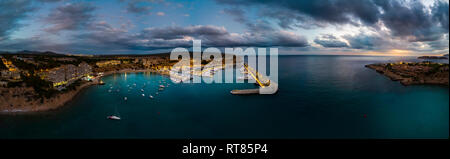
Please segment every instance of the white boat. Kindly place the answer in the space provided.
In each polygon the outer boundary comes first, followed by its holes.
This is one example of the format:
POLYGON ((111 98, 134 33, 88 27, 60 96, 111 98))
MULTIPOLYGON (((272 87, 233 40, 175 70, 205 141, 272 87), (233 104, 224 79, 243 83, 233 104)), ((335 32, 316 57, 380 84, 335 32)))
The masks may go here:
POLYGON ((124 97, 124 100, 127 100, 127 97, 124 97))
POLYGON ((121 120, 121 118, 117 116, 113 115, 109 116, 108 115, 107 119, 114 120, 121 120))
POLYGON ((142 96, 145 96, 145 94, 142 94, 142 96))
POLYGON ((151 95, 148 97, 152 99, 155 98, 151 95))
POLYGON ((159 85, 160 88, 164 88, 166 86, 162 85, 159 85))
POLYGON ((143 88, 142 90, 141 88, 141 92, 144 92, 143 88))

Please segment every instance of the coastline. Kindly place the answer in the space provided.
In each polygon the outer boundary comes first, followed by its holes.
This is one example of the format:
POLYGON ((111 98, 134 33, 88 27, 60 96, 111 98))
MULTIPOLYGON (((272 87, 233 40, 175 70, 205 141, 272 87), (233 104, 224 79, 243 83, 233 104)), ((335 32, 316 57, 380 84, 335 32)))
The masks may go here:
POLYGON ((402 85, 406 86, 415 85, 434 85, 449 86, 448 71, 448 66, 446 67, 439 68, 439 70, 430 74, 429 70, 433 69, 426 66, 408 66, 408 64, 400 64, 388 67, 391 64, 370 64, 364 66, 368 68, 372 69, 381 74, 389 78, 393 81, 399 81, 402 85))
MULTIPOLYGON (((14 97, 15 95, 12 96, 12 101, 8 102, 2 102, 0 106, 0 114, 20 114, 37 112, 41 112, 55 110, 60 108, 64 106, 71 101, 81 93, 87 88, 91 86, 98 85, 101 78, 110 75, 124 73, 133 73, 148 72, 159 73, 162 75, 167 75, 166 73, 158 71, 145 69, 146 70, 139 70, 123 69, 125 70, 113 71, 105 72, 103 76, 101 76, 97 79, 91 82, 84 83, 80 86, 78 86, 75 90, 57 95, 48 99, 44 98, 42 104, 39 99, 28 101, 25 100, 26 97, 14 97), (8 106, 8 104, 12 105, 12 106, 8 106), (15 106, 11 104, 16 104, 15 106), (7 109, 11 108, 13 109, 7 109)), ((16 88, 23 90, 31 89, 29 88, 16 88)), ((0 100, 5 100, 3 96, 0 100)))

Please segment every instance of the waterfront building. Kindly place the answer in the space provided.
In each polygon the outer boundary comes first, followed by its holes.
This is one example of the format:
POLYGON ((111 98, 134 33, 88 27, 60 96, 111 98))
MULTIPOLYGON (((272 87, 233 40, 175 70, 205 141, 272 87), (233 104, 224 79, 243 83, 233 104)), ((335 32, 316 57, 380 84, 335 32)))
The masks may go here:
POLYGON ((92 72, 92 67, 83 61, 82 63, 77 66, 71 64, 67 65, 65 65, 55 68, 49 70, 42 73, 41 74, 41 78, 42 78, 49 81, 53 83, 53 87, 60 88, 71 84, 77 80, 82 78, 85 77, 89 77, 92 72))
POLYGON ((96 63, 96 64, 98 67, 102 67, 114 65, 118 65, 122 63, 121 62, 120 60, 110 60, 108 61, 101 61, 96 63))

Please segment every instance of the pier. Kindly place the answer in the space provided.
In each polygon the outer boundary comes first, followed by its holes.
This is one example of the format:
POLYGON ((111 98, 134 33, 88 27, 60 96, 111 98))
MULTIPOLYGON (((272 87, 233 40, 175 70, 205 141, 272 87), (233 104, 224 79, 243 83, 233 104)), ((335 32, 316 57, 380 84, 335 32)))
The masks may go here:
POLYGON ((232 89, 231 94, 236 95, 244 95, 255 94, 259 94, 259 89, 245 89, 243 90, 233 90, 232 89))
MULTIPOLYGON (((236 95, 240 95, 259 94, 263 94, 259 91, 261 91, 261 89, 270 90, 275 90, 272 92, 276 92, 278 89, 278 84, 277 84, 274 82, 270 83, 272 82, 265 76, 256 71, 255 69, 251 67, 246 64, 244 64, 244 72, 250 75, 251 79, 252 77, 260 87, 259 89, 251 89, 237 90, 233 90, 232 89, 231 94, 236 95)), ((249 77, 247 76, 246 76, 247 78, 249 77)))

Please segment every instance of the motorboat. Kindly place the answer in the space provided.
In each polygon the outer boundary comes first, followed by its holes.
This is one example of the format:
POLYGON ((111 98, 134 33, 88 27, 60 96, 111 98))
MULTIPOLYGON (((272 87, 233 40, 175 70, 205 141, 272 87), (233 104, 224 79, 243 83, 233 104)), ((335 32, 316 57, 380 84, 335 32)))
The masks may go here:
POLYGON ((127 99, 127 97, 124 97, 125 102, 127 99))
POLYGON ((113 115, 109 116, 108 115, 107 119, 114 120, 121 120, 121 118, 117 116, 113 115))
POLYGON ((155 98, 151 95, 148 97, 152 99, 155 98))

